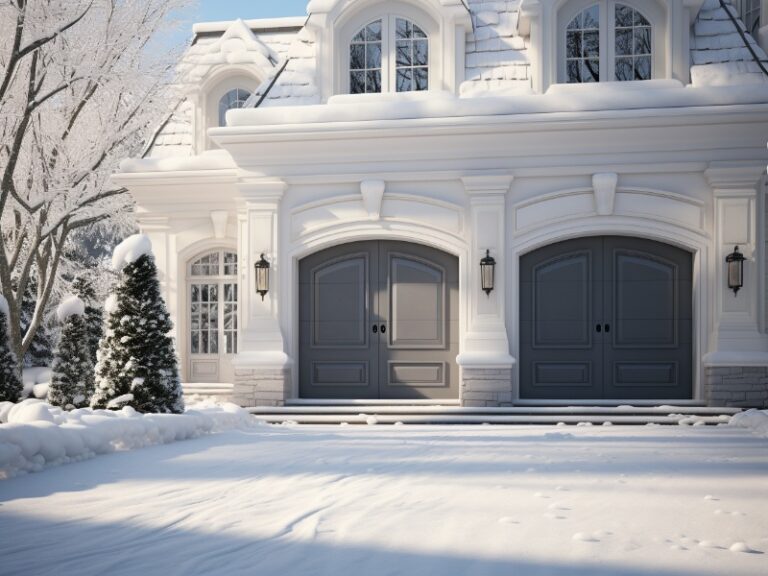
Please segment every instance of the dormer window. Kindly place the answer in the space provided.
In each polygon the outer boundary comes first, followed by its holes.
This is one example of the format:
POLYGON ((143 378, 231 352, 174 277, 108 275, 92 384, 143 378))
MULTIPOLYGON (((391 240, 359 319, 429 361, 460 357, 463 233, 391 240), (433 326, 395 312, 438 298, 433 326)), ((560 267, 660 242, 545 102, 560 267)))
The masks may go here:
POLYGON ((353 36, 349 46, 349 92, 353 94, 368 93, 420 91, 429 89, 429 38, 423 29, 413 22, 404 18, 392 16, 374 20, 363 27, 353 36))
POLYGON ((219 122, 219 126, 226 126, 226 112, 231 109, 242 108, 251 95, 251 92, 242 88, 236 88, 227 92, 219 101, 218 114, 219 122))
POLYGON ((584 8, 568 19, 563 35, 565 56, 562 77, 566 83, 585 83, 609 80, 616 81, 649 80, 654 76, 653 27, 648 18, 633 6, 610 0, 603 0, 584 8))

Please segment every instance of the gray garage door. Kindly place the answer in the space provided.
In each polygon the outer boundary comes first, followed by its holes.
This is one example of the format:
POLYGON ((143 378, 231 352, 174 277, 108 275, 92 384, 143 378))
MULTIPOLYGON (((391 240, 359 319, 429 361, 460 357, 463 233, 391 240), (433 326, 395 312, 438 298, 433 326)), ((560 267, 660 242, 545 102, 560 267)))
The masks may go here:
POLYGON ((455 257, 431 248, 403 242, 368 241, 346 244, 311 255, 300 262, 300 394, 302 398, 413 399, 441 399, 458 397, 458 375, 455 360, 458 353, 458 261, 455 257))
POLYGON ((692 254, 678 248, 652 241, 627 237, 592 237, 573 240, 550 245, 522 257, 520 263, 520 396, 527 399, 687 399, 692 397, 692 254))

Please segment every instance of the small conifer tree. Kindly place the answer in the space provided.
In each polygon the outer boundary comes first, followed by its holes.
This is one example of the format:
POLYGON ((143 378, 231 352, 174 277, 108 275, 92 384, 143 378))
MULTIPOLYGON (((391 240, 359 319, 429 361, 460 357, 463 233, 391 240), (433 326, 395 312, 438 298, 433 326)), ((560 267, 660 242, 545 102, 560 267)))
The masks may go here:
POLYGON ((83 301, 85 306, 84 319, 86 326, 86 336, 92 364, 95 366, 97 359, 97 355, 99 344, 103 334, 103 312, 96 299, 96 293, 91 282, 83 276, 78 276, 72 284, 72 291, 83 301))
POLYGON ((94 390, 94 370, 90 354, 84 303, 75 295, 61 302, 56 313, 62 326, 58 345, 54 355, 51 380, 47 398, 50 404, 69 410, 88 406, 94 390))
POLYGON ((181 413, 184 408, 177 361, 172 338, 168 335, 173 326, 161 294, 150 243, 146 236, 136 235, 127 239, 114 250, 113 267, 122 270, 117 287, 106 308, 108 314, 105 333, 100 343, 99 358, 96 369, 96 391, 91 403, 93 408, 116 408, 128 405, 140 412, 181 413))
POLYGON ((10 346, 8 328, 8 304, 4 297, 0 294, 0 401, 7 401, 16 402, 20 399, 23 389, 22 383, 19 376, 19 367, 17 359, 10 346))

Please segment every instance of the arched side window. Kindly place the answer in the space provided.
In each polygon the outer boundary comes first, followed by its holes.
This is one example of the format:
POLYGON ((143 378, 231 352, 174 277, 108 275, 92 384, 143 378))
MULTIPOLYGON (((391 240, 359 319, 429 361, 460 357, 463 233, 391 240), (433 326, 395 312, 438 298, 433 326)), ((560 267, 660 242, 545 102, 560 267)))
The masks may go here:
POLYGON ((189 327, 190 349, 191 355, 236 354, 238 346, 238 285, 237 280, 238 258, 236 253, 223 250, 208 253, 194 260, 189 266, 189 306, 190 322, 189 327))
POLYGON ((251 92, 242 88, 236 88, 229 91, 219 100, 219 126, 226 126, 226 112, 231 109, 242 108, 251 95, 251 92))
POLYGON ((420 91, 429 90, 429 36, 420 26, 405 18, 392 16, 378 19, 366 24, 353 36, 349 46, 349 92, 353 94, 368 93, 420 91))
POLYGON ((589 82, 647 80, 653 78, 654 68, 653 27, 649 19, 633 6, 609 0, 602 0, 581 10, 566 23, 564 34, 564 50, 565 60, 563 70, 564 81, 571 83, 585 83, 589 82))

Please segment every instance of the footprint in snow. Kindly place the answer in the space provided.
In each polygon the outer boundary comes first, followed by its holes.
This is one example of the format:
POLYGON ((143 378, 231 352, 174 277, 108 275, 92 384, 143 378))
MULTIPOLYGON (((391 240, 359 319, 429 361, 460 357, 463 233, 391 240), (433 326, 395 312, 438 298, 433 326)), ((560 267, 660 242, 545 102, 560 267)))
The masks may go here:
POLYGON ((520 524, 520 522, 510 517, 503 517, 498 519, 498 523, 503 524, 509 524, 511 525, 520 524))
POLYGON ((559 515, 555 513, 549 512, 542 515, 544 516, 544 517, 549 519, 558 520, 564 520, 568 518, 565 516, 559 515))
POLYGON ((599 538, 597 538, 593 535, 588 533, 580 532, 576 532, 578 533, 573 534, 572 538, 574 541, 587 542, 600 542, 599 538))
POLYGON ((559 503, 553 503, 548 506, 549 511, 550 510, 569 511, 571 510, 572 509, 559 503))
POLYGON ((704 496, 704 500, 711 501, 719 501, 720 499, 708 494, 704 496))
POLYGON ((703 540, 698 542, 698 546, 703 548, 716 549, 723 549, 723 547, 714 542, 707 540, 703 540))

